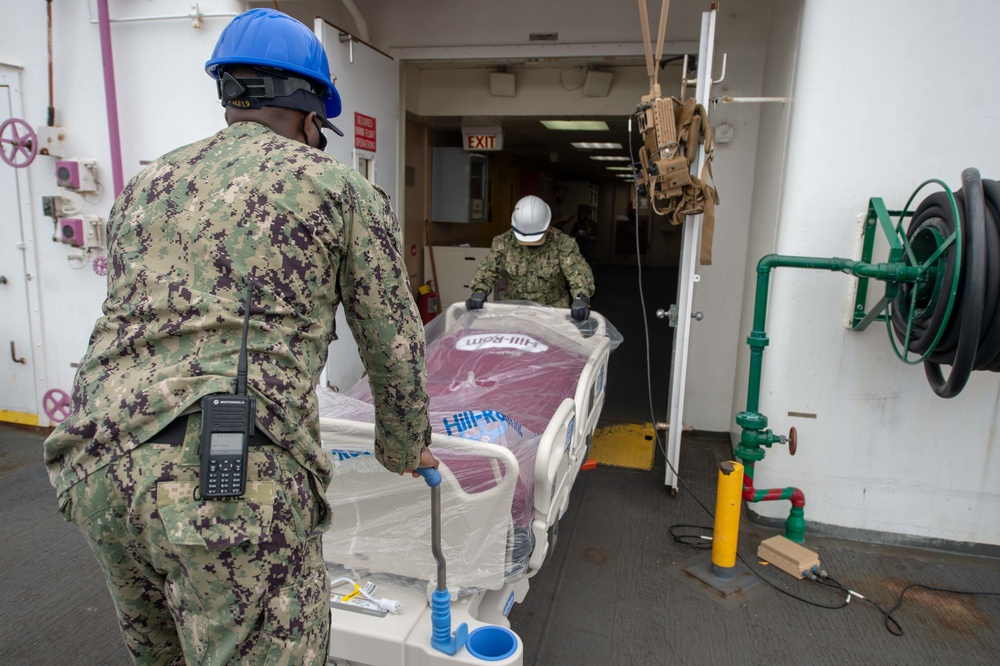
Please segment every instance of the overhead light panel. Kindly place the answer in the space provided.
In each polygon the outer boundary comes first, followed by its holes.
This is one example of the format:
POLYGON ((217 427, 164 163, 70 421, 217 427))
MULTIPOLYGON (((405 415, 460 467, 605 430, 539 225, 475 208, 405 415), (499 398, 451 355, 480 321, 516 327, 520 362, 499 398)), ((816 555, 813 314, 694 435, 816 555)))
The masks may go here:
POLYGON ((571 145, 582 150, 621 150, 623 146, 619 143, 611 142, 572 142, 571 145))
POLYGON ((542 120, 541 122, 547 129, 556 130, 583 131, 609 131, 609 127, 606 122, 602 121, 586 120, 542 120))
POLYGON ((627 156, 609 155, 591 155, 590 159, 598 161, 628 161, 631 159, 627 156))
POLYGON ((632 172, 632 167, 624 166, 608 166, 607 169, 611 171, 615 171, 632 172))

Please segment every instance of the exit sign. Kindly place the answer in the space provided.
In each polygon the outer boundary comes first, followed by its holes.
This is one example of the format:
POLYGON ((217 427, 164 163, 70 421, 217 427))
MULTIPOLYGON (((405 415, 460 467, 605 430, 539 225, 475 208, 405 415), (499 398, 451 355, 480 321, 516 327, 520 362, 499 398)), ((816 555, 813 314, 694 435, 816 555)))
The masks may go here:
POLYGON ((498 151, 502 150, 503 144, 503 136, 502 131, 476 132, 463 131, 464 149, 471 151, 498 151))

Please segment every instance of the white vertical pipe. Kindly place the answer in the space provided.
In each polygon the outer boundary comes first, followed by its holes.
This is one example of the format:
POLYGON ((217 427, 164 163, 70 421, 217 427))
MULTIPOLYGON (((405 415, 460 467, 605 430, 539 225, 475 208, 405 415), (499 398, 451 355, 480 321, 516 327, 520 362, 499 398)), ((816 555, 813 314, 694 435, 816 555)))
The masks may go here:
MULTIPOLYGON (((370 38, 367 21, 362 13, 353 0, 342 0, 342 3, 354 20, 358 33, 357 37, 366 43, 370 43, 370 38)), ((351 61, 353 62, 353 52, 351 61)))
MULTIPOLYGON (((673 470, 678 470, 683 421, 683 415, 691 321, 693 290, 698 277, 696 273, 703 216, 703 215, 688 216, 683 225, 677 301, 677 327, 675 331, 669 400, 667 459, 668 463, 664 483, 677 491, 677 477, 673 470)), ((712 79, 716 10, 714 6, 711 11, 703 13, 702 18, 695 100, 708 110, 712 79)), ((700 149, 694 167, 694 173, 700 174, 707 156, 700 149)))

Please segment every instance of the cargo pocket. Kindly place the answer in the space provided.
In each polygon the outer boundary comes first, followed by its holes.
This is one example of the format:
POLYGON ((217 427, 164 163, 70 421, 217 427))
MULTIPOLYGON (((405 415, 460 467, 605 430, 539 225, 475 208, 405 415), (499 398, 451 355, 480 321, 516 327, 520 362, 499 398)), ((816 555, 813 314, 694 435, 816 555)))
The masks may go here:
POLYGON ((308 666, 326 663, 328 652, 330 612, 329 589, 327 574, 324 567, 313 567, 310 573, 295 583, 282 587, 266 600, 265 616, 257 648, 248 663, 272 666, 308 666))
POLYGON ((212 551, 228 549, 243 543, 258 543, 262 536, 270 533, 277 485, 271 481, 247 481, 247 493, 237 499, 216 501, 194 500, 194 494, 197 484, 189 482, 170 481, 157 483, 157 509, 168 539, 173 545, 200 546, 212 551))

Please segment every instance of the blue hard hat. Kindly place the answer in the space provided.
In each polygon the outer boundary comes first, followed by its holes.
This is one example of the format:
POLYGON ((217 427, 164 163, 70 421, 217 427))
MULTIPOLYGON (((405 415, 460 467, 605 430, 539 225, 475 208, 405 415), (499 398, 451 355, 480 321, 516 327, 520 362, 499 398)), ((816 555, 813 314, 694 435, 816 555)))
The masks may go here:
POLYGON ((303 77, 316 85, 320 96, 324 100, 327 118, 334 118, 340 115, 342 108, 340 96, 331 78, 328 60, 322 44, 315 34, 299 21, 288 15, 277 10, 261 8, 248 11, 235 17, 222 32, 211 57, 206 64, 206 72, 217 80, 221 79, 225 67, 243 65, 270 67, 303 77))

